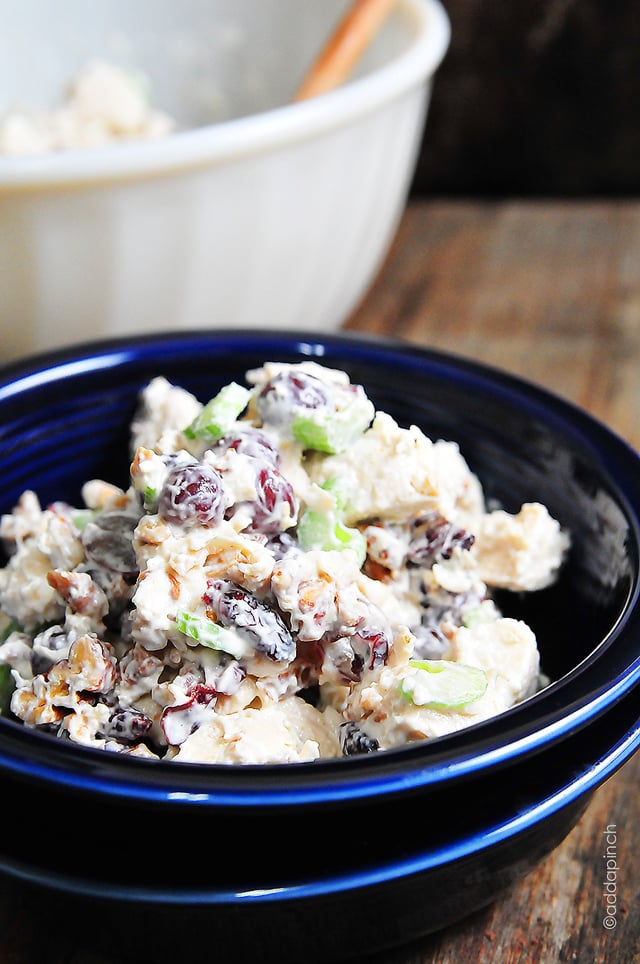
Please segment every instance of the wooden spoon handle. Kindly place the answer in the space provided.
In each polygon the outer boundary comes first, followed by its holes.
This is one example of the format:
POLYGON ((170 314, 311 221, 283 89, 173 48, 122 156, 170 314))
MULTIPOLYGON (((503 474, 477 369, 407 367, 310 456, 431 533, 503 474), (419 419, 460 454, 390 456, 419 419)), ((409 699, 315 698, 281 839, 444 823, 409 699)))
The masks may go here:
POLYGON ((329 91, 344 81, 398 0, 355 0, 341 19, 310 68, 294 96, 294 101, 303 100, 329 91))

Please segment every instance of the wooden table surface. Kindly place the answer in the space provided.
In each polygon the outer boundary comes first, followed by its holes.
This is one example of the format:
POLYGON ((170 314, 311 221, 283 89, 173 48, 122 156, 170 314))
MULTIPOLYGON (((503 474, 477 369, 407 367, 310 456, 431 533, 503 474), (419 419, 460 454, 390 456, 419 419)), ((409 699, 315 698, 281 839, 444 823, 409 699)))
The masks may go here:
MULTIPOLYGON (((425 200, 410 203, 389 256, 366 299, 345 325, 348 330, 385 334, 489 362, 543 385, 591 411, 636 447, 640 449, 640 202, 479 202, 425 200)), ((367 964, 455 964, 465 961, 505 964, 572 961, 623 964, 640 960, 640 753, 597 790, 581 820, 561 845, 534 870, 496 903, 465 921, 404 948, 367 958, 367 964), (617 829, 617 927, 604 929, 603 832, 613 823, 617 829)), ((36 911, 19 883, 0 879, 0 964, 118 964, 116 949, 77 947, 64 928, 54 935, 38 933, 36 911)), ((216 958, 186 945, 190 958, 208 963, 216 958)))

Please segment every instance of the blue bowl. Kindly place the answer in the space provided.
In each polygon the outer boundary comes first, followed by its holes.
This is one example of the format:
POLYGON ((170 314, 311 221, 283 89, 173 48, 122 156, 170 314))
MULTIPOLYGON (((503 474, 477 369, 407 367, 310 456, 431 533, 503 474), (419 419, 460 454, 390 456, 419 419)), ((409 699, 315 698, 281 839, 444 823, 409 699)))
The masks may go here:
POLYGON ((0 841, 0 869, 48 892, 48 906, 72 898, 86 909, 74 917, 93 927, 98 912, 102 927, 133 948, 141 920, 149 921, 140 950, 147 957, 167 951, 171 918, 181 934, 214 934, 218 953, 226 947, 236 960, 273 951, 281 961, 340 959, 407 941, 451 923, 488 902, 554 848, 576 822, 596 788, 635 751, 640 741, 640 611, 638 605, 640 502, 640 458, 628 445, 580 409, 533 385, 475 362, 389 340, 341 334, 313 337, 307 333, 216 330, 100 342, 36 357, 0 370, 0 513, 10 510, 25 487, 35 488, 42 501, 77 500, 83 481, 99 476, 126 486, 128 474, 128 428, 140 388, 159 373, 207 400, 218 388, 267 360, 296 361, 312 358, 350 373, 377 405, 403 424, 416 423, 430 436, 455 440, 489 496, 515 512, 524 501, 541 501, 572 535, 572 553, 557 585, 545 591, 499 599, 505 613, 526 619, 537 634, 544 669, 554 682, 532 698, 493 719, 440 739, 362 757, 283 766, 212 766, 143 760, 69 744, 0 718, 0 771, 8 814, 34 827, 29 841, 0 841), (71 855, 49 855, 47 823, 37 819, 43 809, 111 828, 108 862, 89 863, 71 855))

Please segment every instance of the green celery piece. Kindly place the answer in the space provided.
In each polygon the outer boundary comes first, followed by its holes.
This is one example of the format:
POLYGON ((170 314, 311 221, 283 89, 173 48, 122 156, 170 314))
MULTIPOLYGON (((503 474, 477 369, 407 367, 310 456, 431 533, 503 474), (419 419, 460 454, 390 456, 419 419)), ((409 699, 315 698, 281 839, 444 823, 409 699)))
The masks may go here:
POLYGON ((251 394, 250 390, 232 381, 220 390, 204 407, 200 413, 184 431, 185 435, 191 439, 199 438, 217 441, 227 432, 248 404, 251 394))
POLYGON ((462 617, 462 624, 467 628, 480 624, 492 621, 496 618, 496 611, 492 600, 485 600, 475 606, 472 606, 464 610, 462 617))
POLYGON ((157 509, 157 504, 159 493, 164 483, 166 476, 166 466, 161 458, 156 458, 149 461, 143 461, 144 469, 140 465, 140 470, 134 480, 134 484, 137 490, 143 493, 144 499, 144 509, 148 512, 155 512, 157 509))
POLYGON ((347 494, 341 481, 338 477, 334 476, 325 481, 321 486, 322 489, 333 495, 337 512, 342 513, 348 503, 347 494))
POLYGON ((203 616, 192 614, 186 611, 179 611, 176 616, 176 624, 179 631, 209 648, 227 653, 237 658, 244 656, 248 651, 247 647, 237 635, 219 624, 203 616))
POLYGON ((148 484, 145 488, 144 497, 144 509, 149 512, 155 511, 157 505, 158 495, 158 489, 148 484))
POLYGON ((357 396, 352 402, 339 411, 328 414, 320 411, 315 414, 312 409, 304 415, 295 416, 291 424, 291 431, 294 438, 306 448, 331 454, 339 453, 346 450, 368 428, 373 416, 373 407, 367 397, 357 396))
POLYGON ((482 669, 448 660, 410 660, 410 666, 416 671, 400 680, 400 694, 409 702, 419 707, 441 710, 453 710, 460 709, 480 699, 487 690, 487 677, 482 669), (415 690, 418 686, 428 696, 420 695, 420 702, 416 699, 415 690))
POLYGON ((6 715, 10 709, 11 696, 15 688, 15 684, 11 672, 9 664, 0 664, 0 715, 6 715))
POLYGON ((0 612, 0 644, 6 641, 11 633, 15 631, 22 632, 22 627, 15 621, 2 612, 0 612))
POLYGON ((83 531, 87 524, 93 520, 98 513, 95 510, 86 508, 88 509, 77 509, 72 512, 72 522, 79 531, 83 531))
POLYGON ((360 566, 364 563, 366 556, 366 539, 358 529, 346 527, 336 516, 335 512, 322 512, 315 510, 307 509, 302 514, 299 521, 297 530, 298 540, 302 548, 306 551, 313 549, 328 550, 338 550, 351 549, 356 552, 360 566))

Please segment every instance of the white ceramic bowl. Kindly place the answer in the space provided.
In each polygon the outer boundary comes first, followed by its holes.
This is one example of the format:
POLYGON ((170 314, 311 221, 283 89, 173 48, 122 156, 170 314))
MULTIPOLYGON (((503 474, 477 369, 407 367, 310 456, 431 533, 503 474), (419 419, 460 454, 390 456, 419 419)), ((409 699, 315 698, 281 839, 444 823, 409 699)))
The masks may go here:
POLYGON ((449 21, 438 0, 400 0, 348 83, 326 95, 298 103, 290 102, 298 83, 347 4, 342 0, 302 3, 298 0, 147 0, 66 0, 64 20, 56 5, 29 0, 17 4, 0 0, 0 84, 6 108, 15 103, 52 107, 87 60, 96 56, 144 71, 150 79, 152 104, 177 118, 181 129, 161 139, 27 157, 0 156, 0 339, 2 360, 80 340, 180 327, 293 327, 319 331, 339 326, 364 295, 389 247, 405 204, 421 140, 433 75, 449 43, 449 21))

